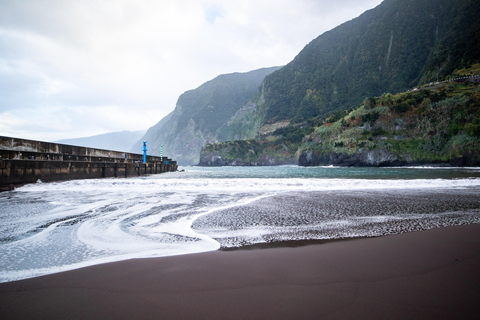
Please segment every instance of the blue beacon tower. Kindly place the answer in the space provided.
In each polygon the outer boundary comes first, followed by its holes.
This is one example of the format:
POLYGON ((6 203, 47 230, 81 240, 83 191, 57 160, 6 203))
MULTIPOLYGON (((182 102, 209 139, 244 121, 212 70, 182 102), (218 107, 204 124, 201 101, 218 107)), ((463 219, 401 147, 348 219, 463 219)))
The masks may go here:
POLYGON ((146 142, 147 144, 146 140, 144 143, 143 141, 143 163, 146 163, 147 153, 147 149, 146 142))

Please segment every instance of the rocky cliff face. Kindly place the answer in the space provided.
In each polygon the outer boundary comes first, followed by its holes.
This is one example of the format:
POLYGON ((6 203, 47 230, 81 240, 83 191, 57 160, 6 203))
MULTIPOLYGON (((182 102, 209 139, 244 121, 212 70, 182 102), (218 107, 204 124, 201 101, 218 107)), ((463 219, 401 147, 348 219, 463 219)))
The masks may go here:
POLYGON ((175 159, 181 165, 198 165, 200 152, 205 143, 220 142, 233 139, 245 139, 249 132, 244 127, 253 125, 257 118, 253 111, 255 110, 254 104, 248 102, 251 97, 259 94, 259 87, 265 76, 279 69, 279 67, 271 67, 244 73, 238 73, 222 75, 206 83, 194 90, 187 91, 179 97, 175 110, 153 127, 148 130, 146 134, 133 148, 139 149, 142 141, 148 141, 149 154, 159 155, 162 147, 163 154, 175 159), (250 115, 250 119, 243 120, 246 114, 250 115), (238 118, 242 118, 242 122, 235 121, 238 118), (239 123, 244 126, 243 128, 238 128, 239 123))
POLYGON ((227 155, 222 156, 222 154, 218 152, 202 152, 200 157, 199 166, 213 166, 211 167, 220 166, 265 166, 288 165, 296 165, 297 163, 296 158, 291 158, 285 159, 285 158, 273 155, 264 154, 259 157, 249 160, 242 157, 236 158, 232 158, 227 155))
POLYGON ((358 108, 339 112, 320 123, 312 124, 305 123, 278 128, 269 133, 260 134, 254 139, 247 141, 239 141, 205 146, 202 150, 200 165, 272 165, 298 162, 302 166, 334 165, 341 166, 377 166, 433 165, 456 166, 480 166, 480 88, 476 82, 458 83, 447 81, 420 89, 394 95, 386 94, 376 98, 366 99, 358 108))
POLYGON ((258 106, 264 109, 265 121, 276 121, 288 119, 298 123, 313 117, 324 117, 334 112, 356 106, 366 97, 377 96, 387 92, 394 94, 439 79, 445 79, 456 70, 466 67, 479 61, 480 39, 480 6, 478 1, 460 0, 385 0, 377 7, 321 35, 312 41, 288 64, 280 70, 266 77, 264 83, 265 103, 258 106))
POLYGON ((452 163, 459 163, 460 159, 446 163, 445 162, 435 161, 432 162, 424 160, 413 160, 410 154, 406 154, 402 157, 384 150, 359 150, 359 152, 352 154, 330 152, 318 153, 311 151, 306 151, 300 155, 298 164, 301 166, 327 166, 331 165, 338 166, 350 166, 371 167, 394 166, 398 166, 433 165, 438 164, 449 165, 452 163))
POLYGON ((151 153, 158 155, 162 145, 164 153, 176 159, 183 165, 208 164, 240 164, 256 165, 289 163, 301 159, 301 163, 379 165, 449 162, 462 158, 468 149, 478 150, 476 117, 463 113, 460 118, 455 108, 465 101, 435 104, 447 96, 451 98, 464 93, 449 94, 448 88, 431 93, 432 97, 415 95, 411 92, 392 100, 392 95, 429 83, 446 80, 462 69, 466 69, 479 62, 480 38, 480 7, 477 1, 461 0, 385 0, 377 7, 321 35, 309 43, 292 61, 282 68, 262 69, 243 74, 222 75, 180 96, 175 109, 169 116, 168 122, 163 120, 149 131, 143 139, 149 142, 151 153), (265 125, 272 125, 285 121, 300 129, 307 123, 319 131, 302 141, 305 132, 294 132, 274 135, 265 141, 260 129, 265 125), (205 144, 229 141, 234 145, 244 139, 255 139, 260 145, 253 148, 236 146, 229 150, 217 150, 201 149, 205 144), (364 105, 354 114, 343 114, 334 119, 337 113, 355 108, 360 104, 364 105), (216 156, 203 157, 209 152, 217 153, 216 156), (327 133, 333 122, 334 131, 327 133), (376 103, 376 97, 381 98, 381 103, 376 103), (329 124, 321 124, 328 119, 329 124))
POLYGON ((255 140, 245 141, 241 140, 226 142, 218 144, 207 144, 202 150, 199 163, 200 166, 268 166, 294 164, 298 163, 298 157, 295 153, 296 147, 291 148, 279 141, 263 141, 259 142, 255 140), (273 145, 277 149, 271 149, 273 145))
POLYGON ((331 165, 338 166, 382 167, 391 166, 418 166, 425 165, 442 166, 465 167, 475 167, 480 165, 480 153, 466 152, 462 155, 446 161, 438 160, 414 160, 411 154, 405 154, 401 156, 382 150, 361 150, 354 154, 337 153, 333 152, 318 153, 311 151, 304 152, 300 155, 298 165, 303 166, 327 166, 331 165))
POLYGON ((389 166, 422 165, 426 164, 456 166, 476 166, 480 164, 480 103, 480 92, 477 83, 464 84, 442 83, 430 88, 396 95, 385 95, 370 101, 365 101, 364 105, 349 113, 345 112, 337 122, 319 127, 306 138, 299 155, 299 165, 305 166, 328 165, 355 166, 389 166))

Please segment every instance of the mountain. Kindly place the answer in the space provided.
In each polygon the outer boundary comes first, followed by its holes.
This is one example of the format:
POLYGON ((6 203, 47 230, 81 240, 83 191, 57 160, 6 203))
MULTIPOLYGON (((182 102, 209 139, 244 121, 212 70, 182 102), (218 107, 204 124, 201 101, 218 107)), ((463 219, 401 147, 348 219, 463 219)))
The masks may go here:
POLYGON ((196 89, 185 92, 179 97, 175 109, 158 123, 149 129, 145 135, 131 148, 136 150, 141 148, 142 141, 147 141, 147 146, 150 154, 159 155, 162 149, 164 155, 174 159, 181 165, 194 165, 198 163, 200 151, 206 142, 214 142, 225 141, 225 131, 219 136, 218 131, 252 96, 256 94, 265 76, 279 69, 278 67, 265 68, 245 73, 237 73, 221 75, 212 80, 205 83, 196 89))
POLYGON ((149 130, 142 140, 149 142, 151 152, 158 154, 162 145, 164 152, 182 164, 197 164, 202 145, 209 144, 202 152, 203 157, 207 151, 211 160, 230 147, 230 163, 283 164, 297 162, 300 156, 302 139, 324 123, 327 118, 331 121, 346 109, 352 110, 362 104, 388 93, 394 95, 430 83, 446 80, 462 69, 468 69, 480 61, 480 2, 470 0, 385 0, 378 6, 312 40, 292 61, 282 68, 263 69, 244 74, 222 75, 194 90, 189 91, 181 95, 173 112, 149 130), (270 134, 275 131, 284 133, 281 141, 270 134), (254 151, 256 147, 269 153, 260 156, 254 151), (235 161, 235 153, 240 161, 235 161))
POLYGON ((377 7, 321 35, 306 46, 291 62, 281 69, 267 76, 261 86, 261 92, 251 99, 250 103, 245 106, 241 115, 230 120, 222 130, 231 131, 238 127, 237 138, 244 139, 254 137, 254 133, 259 131, 262 125, 287 120, 297 123, 313 118, 323 119, 339 110, 345 110, 361 103, 365 98, 390 93, 395 94, 432 81, 442 80, 455 70, 467 67, 479 61, 480 39, 480 5, 478 1, 462 0, 386 0, 377 7))
POLYGON ((321 123, 305 123, 288 126, 250 140, 225 142, 220 144, 208 144, 201 150, 200 165, 207 166, 241 165, 245 166, 260 165, 298 164, 304 166, 331 165, 354 166, 448 165, 453 166, 480 166, 480 63, 474 66, 476 76, 464 76, 474 73, 466 71, 459 80, 437 83, 394 95, 388 93, 381 96, 365 99, 358 107, 338 112, 321 123))
POLYGON ((371 166, 430 165, 434 164, 456 166, 480 166, 480 89, 479 85, 480 75, 470 81, 437 83, 421 89, 394 95, 386 94, 371 100, 350 112, 342 112, 334 123, 326 123, 318 127, 306 137, 299 149, 299 165, 307 166, 318 165, 371 166))
MULTIPOLYGON (((133 144, 137 142, 145 133, 143 129, 142 131, 135 131, 133 132, 129 131, 115 132, 98 135, 87 137, 67 139, 58 140, 57 143, 80 146, 102 149, 118 151, 129 152, 132 148, 133 144)), ((141 147, 136 149, 131 151, 137 153, 142 153, 141 147)))
POLYGON ((480 58, 480 2, 467 0, 386 0, 377 7, 321 35, 310 43, 286 66, 265 77, 258 92, 219 131, 229 132, 232 142, 206 145, 201 154, 201 165, 264 165, 294 163, 305 165, 331 164, 360 165, 387 165, 391 163, 420 163, 431 162, 452 163, 459 159, 465 164, 477 163, 478 137, 474 134, 477 124, 473 106, 478 103, 467 94, 477 96, 479 92, 470 88, 466 94, 463 89, 443 84, 431 92, 432 97, 411 97, 407 91, 428 84, 440 83, 454 77, 478 74, 480 58), (328 134, 325 128, 350 125, 349 116, 353 109, 362 106, 381 107, 390 116, 408 122, 410 131, 414 130, 419 135, 395 134, 391 126, 394 120, 385 125, 364 114, 353 115, 365 117, 362 123, 371 121, 371 128, 364 127, 349 131, 341 130, 328 134), (362 149, 359 144, 346 152, 342 146, 349 145, 346 140, 361 141, 367 136, 374 140, 391 138, 408 142, 377 143, 365 142, 362 149), (405 156, 389 151, 402 143, 417 144, 418 150, 405 156), (409 98, 394 98, 398 101, 377 105, 377 101, 403 92, 409 98), (403 119, 400 110, 409 110, 414 113, 413 118, 403 119), (373 157, 379 161, 367 162, 362 156, 373 157), (418 130, 433 130, 422 137, 418 130), (391 154, 390 160, 382 159, 381 154, 391 154), (439 96, 447 92, 443 99, 454 99, 441 102, 439 96), (431 120, 428 125, 423 122, 425 115, 431 120), (421 109, 418 105, 430 98, 421 109), (315 135, 319 129, 324 136, 315 135), (337 133, 346 141, 338 140, 337 133), (357 160, 349 157, 356 153, 357 160), (429 144, 434 149, 427 152, 429 144), (384 137, 381 130, 388 132, 384 137), (469 155, 468 147, 474 153, 469 155))

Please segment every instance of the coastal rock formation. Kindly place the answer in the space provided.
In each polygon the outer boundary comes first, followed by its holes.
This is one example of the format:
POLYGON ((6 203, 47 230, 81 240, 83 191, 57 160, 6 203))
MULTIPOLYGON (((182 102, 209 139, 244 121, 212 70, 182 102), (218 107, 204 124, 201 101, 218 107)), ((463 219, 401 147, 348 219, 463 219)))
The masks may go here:
POLYGON ((385 94, 379 97, 366 99, 357 108, 339 112, 320 122, 307 122, 277 128, 270 132, 263 131, 254 139, 246 141, 236 141, 206 145, 202 150, 200 165, 210 165, 216 162, 208 160, 220 157, 223 165, 272 165, 296 163, 302 166, 334 165, 343 166, 396 166, 419 165, 468 166, 480 166, 480 89, 476 83, 462 83, 446 82, 395 95, 385 94))
POLYGON ((267 166, 284 165, 297 164, 294 158, 288 159, 283 158, 279 156, 264 154, 257 158, 250 159, 241 157, 235 158, 229 157, 228 153, 210 152, 206 153, 202 152, 200 157, 199 166, 209 166, 213 167, 218 166, 267 166))
POLYGON ((464 0, 419 1, 409 0, 388 0, 358 17, 323 34, 313 40, 287 65, 265 77, 257 94, 249 100, 248 107, 243 108, 223 126, 229 133, 224 141, 230 140, 234 149, 239 140, 247 139, 252 144, 258 145, 253 153, 237 152, 225 152, 228 147, 224 145, 216 147, 206 145, 202 152, 214 152, 227 163, 280 163, 275 159, 284 159, 304 165, 352 165, 375 166, 424 164, 473 165, 478 162, 476 154, 480 149, 480 114, 478 110, 480 92, 476 89, 480 67, 478 55, 480 28, 477 17, 480 13, 480 5, 464 0), (261 128, 288 122, 288 127, 264 134, 261 128), (266 154, 269 161, 261 161, 266 154))
POLYGON ((339 166, 354 166, 371 167, 394 166, 409 166, 428 165, 451 166, 475 166, 480 165, 480 159, 479 155, 468 154, 451 160, 447 162, 420 160, 413 160, 411 155, 407 154, 402 157, 388 152, 384 150, 360 150, 359 152, 349 155, 350 154, 330 152, 319 153, 309 150, 300 155, 298 164, 301 166, 326 166, 330 165, 339 166))

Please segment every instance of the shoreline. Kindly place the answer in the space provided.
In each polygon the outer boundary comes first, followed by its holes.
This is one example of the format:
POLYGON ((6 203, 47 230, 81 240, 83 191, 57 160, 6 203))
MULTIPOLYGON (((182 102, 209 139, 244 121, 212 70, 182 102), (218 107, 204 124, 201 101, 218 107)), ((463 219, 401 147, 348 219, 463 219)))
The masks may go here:
POLYGON ((306 240, 299 246, 275 246, 262 250, 221 250, 202 253, 156 258, 134 259, 104 264, 12 282, 0 283, 0 311, 3 319, 31 318, 70 319, 103 318, 130 319, 168 318, 173 319, 356 319, 360 318, 377 319, 431 318, 440 319, 473 319, 480 316, 480 224, 471 224, 377 237, 327 241, 321 244, 306 240))
POLYGON ((322 245, 335 242, 351 241, 361 239, 367 239, 371 238, 382 237, 383 236, 359 236, 357 237, 336 238, 328 239, 316 239, 294 240, 286 240, 266 242, 245 245, 238 247, 221 247, 218 251, 230 252, 241 251, 261 250, 265 250, 279 248, 294 248, 307 246, 314 245, 322 245))

